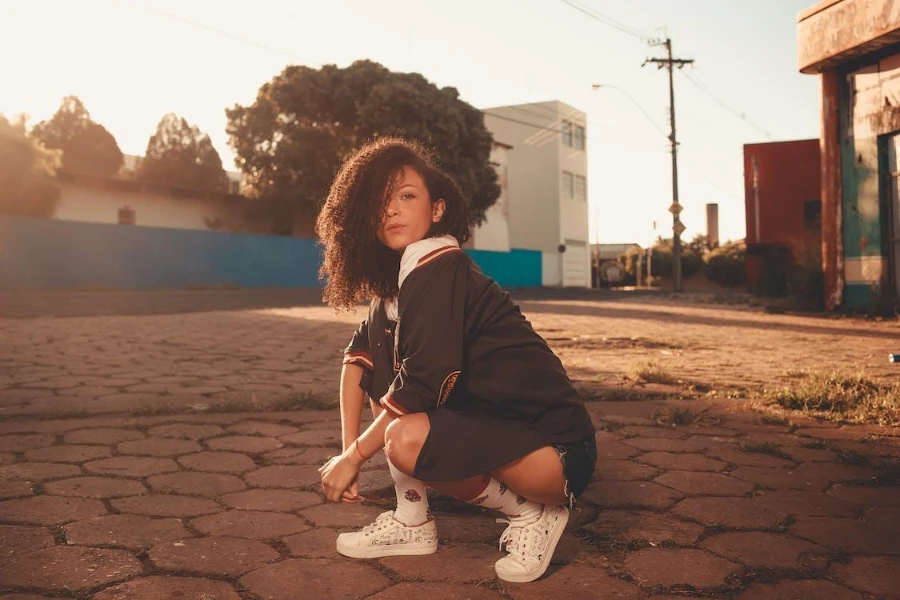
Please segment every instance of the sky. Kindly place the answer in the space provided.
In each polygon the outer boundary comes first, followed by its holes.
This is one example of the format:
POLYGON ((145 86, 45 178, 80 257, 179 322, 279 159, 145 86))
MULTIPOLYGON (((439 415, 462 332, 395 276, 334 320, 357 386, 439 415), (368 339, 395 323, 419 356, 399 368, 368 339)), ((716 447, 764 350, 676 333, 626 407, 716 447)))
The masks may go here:
POLYGON ((670 36, 676 58, 695 59, 695 63, 675 73, 676 122, 679 145, 679 192, 686 239, 706 231, 706 203, 719 204, 721 240, 744 238, 743 144, 813 138, 819 135, 819 84, 816 76, 798 74, 795 18, 815 0, 525 0, 255 0, 1 0, 0 20, 5 26, 0 45, 0 114, 29 114, 31 125, 52 116, 66 94, 80 97, 93 118, 113 133, 124 153, 142 155, 162 115, 173 111, 209 134, 227 169, 235 169, 225 130, 227 106, 252 104, 258 88, 290 64, 346 66, 359 59, 371 59, 397 72, 419 72, 436 85, 457 87, 463 99, 479 109, 558 99, 587 113, 588 198, 591 242, 648 244, 659 234, 671 238, 672 177, 668 141, 668 79, 665 71, 643 62, 664 53, 647 41, 670 36))

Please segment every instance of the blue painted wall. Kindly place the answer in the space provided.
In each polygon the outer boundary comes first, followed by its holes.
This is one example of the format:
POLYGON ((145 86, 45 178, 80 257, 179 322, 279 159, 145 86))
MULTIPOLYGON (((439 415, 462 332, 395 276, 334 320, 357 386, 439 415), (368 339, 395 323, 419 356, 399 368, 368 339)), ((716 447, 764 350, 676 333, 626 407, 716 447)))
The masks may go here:
MULTIPOLYGON (((181 289, 195 287, 318 287, 317 273, 321 258, 314 239, 147 227, 138 227, 4 216, 0 214, 0 290, 69 288, 137 290, 144 289, 181 289)), ((541 286, 541 252, 528 250, 514 250, 508 253, 468 250, 469 254, 483 270, 505 288, 541 286)))
POLYGON ((470 257, 477 263, 484 273, 496 280, 502 288, 541 287, 542 283, 542 251, 532 250, 513 249, 508 252, 499 252, 479 250, 466 250, 470 257))

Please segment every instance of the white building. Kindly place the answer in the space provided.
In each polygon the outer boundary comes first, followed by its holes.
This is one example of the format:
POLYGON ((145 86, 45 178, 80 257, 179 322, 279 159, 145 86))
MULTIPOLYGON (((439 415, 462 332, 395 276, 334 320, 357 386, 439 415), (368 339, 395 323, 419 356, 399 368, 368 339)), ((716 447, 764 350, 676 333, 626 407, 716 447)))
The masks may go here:
MULTIPOLYGON (((546 102, 484 109, 486 126, 496 139, 512 146, 508 151, 507 214, 510 248, 539 250, 543 253, 542 276, 544 286, 590 287, 590 267, 586 164, 586 114, 559 101, 546 102)), ((487 229, 493 231, 489 213, 487 229)))
POLYGON ((509 194, 508 183, 509 153, 513 147, 495 140, 493 144, 490 159, 492 165, 496 171, 500 188, 500 195, 497 200, 485 213, 485 220, 480 226, 473 228, 470 239, 466 246, 474 249, 491 251, 508 252, 511 248, 510 244, 509 217, 509 194))

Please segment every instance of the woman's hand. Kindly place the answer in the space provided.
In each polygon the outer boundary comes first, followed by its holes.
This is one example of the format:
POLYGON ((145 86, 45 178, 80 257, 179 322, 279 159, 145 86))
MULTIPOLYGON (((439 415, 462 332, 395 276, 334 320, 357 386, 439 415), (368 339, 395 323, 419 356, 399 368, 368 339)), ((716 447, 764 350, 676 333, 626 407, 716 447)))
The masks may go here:
POLYGON ((323 490, 328 501, 333 502, 355 502, 359 500, 358 489, 358 478, 360 463, 353 461, 346 453, 332 458, 319 468, 323 490))

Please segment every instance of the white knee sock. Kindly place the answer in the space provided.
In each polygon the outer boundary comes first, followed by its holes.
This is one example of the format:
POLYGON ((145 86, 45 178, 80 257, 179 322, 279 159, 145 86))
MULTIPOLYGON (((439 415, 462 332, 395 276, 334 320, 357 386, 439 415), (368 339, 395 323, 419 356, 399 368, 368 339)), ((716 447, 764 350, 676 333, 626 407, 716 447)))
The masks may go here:
POLYGON ((486 476, 487 483, 485 489, 473 499, 469 503, 491 509, 499 510, 509 518, 511 524, 525 524, 536 521, 542 513, 543 505, 529 500, 508 489, 506 485, 492 477, 486 476))
POLYGON ((426 488, 423 482, 401 472, 388 459, 387 463, 393 480, 397 499, 397 507, 394 513, 394 518, 408 526, 417 526, 427 521, 430 517, 426 488))

